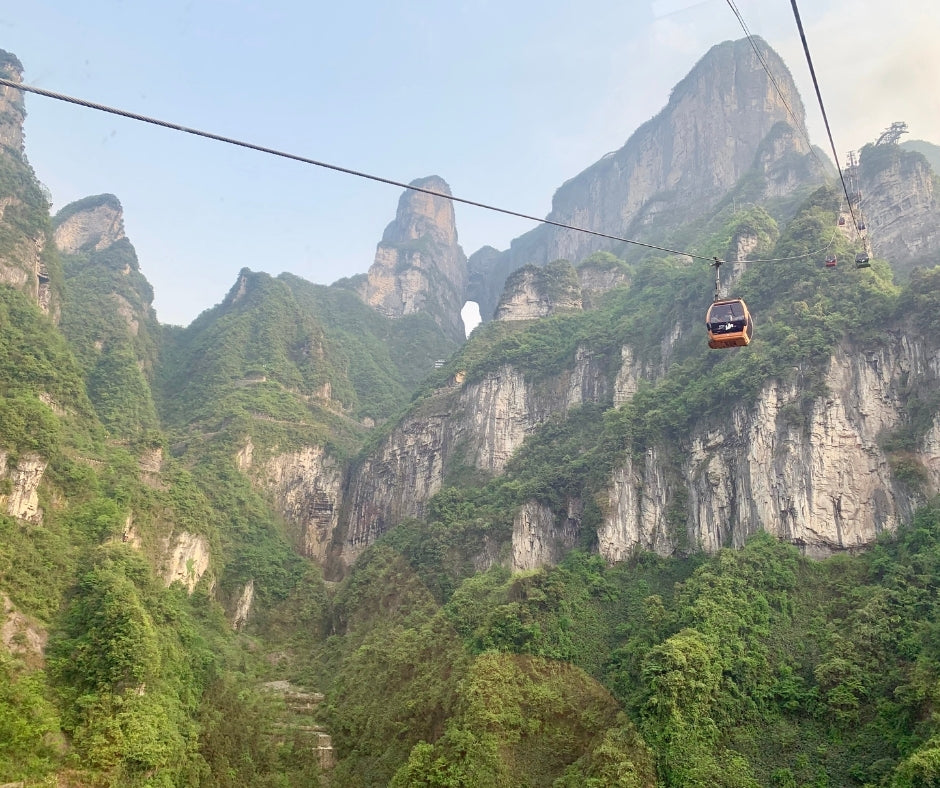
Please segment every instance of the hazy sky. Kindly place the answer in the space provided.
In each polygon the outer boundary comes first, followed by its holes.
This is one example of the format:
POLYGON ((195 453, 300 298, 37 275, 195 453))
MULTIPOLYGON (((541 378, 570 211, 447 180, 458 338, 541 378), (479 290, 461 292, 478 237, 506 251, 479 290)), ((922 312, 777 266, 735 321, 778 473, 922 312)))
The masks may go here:
MULTIPOLYGON (((29 84, 403 182, 434 174, 443 177, 457 196, 539 216, 548 214, 555 189, 606 153, 620 148, 636 128, 665 106, 671 89, 714 44, 745 35, 726 0, 475 0, 323 3, 292 0, 30 0, 0 9, 0 47, 20 58, 29 84)), ((287 271, 322 284, 368 270, 384 228, 393 218, 402 190, 27 94, 26 153, 38 176, 51 192, 55 210, 83 196, 113 192, 124 205, 126 231, 156 292, 155 306, 161 323, 185 324, 223 298, 242 267, 274 274, 287 271)), ((873 139, 895 120, 907 121, 911 138, 940 143, 940 3, 936 0, 801 0, 800 10, 840 158, 873 139)), ((751 33, 764 37, 786 60, 804 98, 812 141, 829 151, 789 0, 736 0, 751 33)), ((502 249, 534 224, 457 204, 458 239, 468 255, 487 244, 502 249)))

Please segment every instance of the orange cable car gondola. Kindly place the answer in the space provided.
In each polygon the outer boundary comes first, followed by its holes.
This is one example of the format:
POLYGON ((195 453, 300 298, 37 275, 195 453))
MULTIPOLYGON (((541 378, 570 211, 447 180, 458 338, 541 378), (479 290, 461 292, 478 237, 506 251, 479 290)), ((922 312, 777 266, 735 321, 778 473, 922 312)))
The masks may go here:
POLYGON ((753 320, 744 301, 738 298, 714 301, 709 308, 706 317, 706 324, 708 335, 708 344, 711 349, 718 349, 745 346, 749 344, 753 335, 753 320))
POLYGON ((753 319, 743 299, 737 298, 720 299, 719 267, 722 261, 715 258, 713 265, 716 270, 715 299, 707 311, 705 320, 709 347, 713 349, 720 349, 745 346, 749 344, 753 336, 753 319))

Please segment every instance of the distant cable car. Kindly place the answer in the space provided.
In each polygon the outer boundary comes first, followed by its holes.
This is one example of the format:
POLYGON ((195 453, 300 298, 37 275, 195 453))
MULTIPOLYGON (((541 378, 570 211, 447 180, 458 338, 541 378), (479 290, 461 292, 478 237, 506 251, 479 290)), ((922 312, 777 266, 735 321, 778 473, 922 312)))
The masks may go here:
POLYGON ((859 222, 858 225, 858 229, 859 231, 863 231, 867 228, 864 222, 859 222))
POLYGON ((706 325, 708 336, 708 344, 711 349, 718 349, 745 346, 749 344, 753 335, 753 320, 744 301, 738 298, 719 300, 712 303, 706 314, 706 325))
POLYGON ((828 254, 825 259, 825 267, 829 268, 833 268, 837 266, 837 257, 833 254, 828 254))
POLYGON ((839 226, 843 226, 846 224, 846 220, 844 216, 840 216, 838 220, 838 224, 839 226))
POLYGON ((862 268, 866 268, 870 267, 870 259, 869 254, 865 251, 861 251, 856 254, 855 261, 855 266, 857 269, 862 268))

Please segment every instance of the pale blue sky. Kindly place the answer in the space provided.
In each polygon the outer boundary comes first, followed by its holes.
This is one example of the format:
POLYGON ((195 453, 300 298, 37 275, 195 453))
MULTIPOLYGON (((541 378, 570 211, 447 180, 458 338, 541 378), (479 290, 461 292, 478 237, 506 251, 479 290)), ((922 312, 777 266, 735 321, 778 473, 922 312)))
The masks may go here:
MULTIPOLYGON (((622 146, 632 132, 666 105, 670 90, 713 44, 744 36, 726 0, 575 0, 334 3, 231 0, 31 0, 0 10, 0 47, 20 57, 26 83, 403 182, 434 174, 443 177, 457 196, 544 217, 557 187, 605 154, 622 146)), ((242 266, 276 275, 284 270, 323 284, 368 270, 385 226, 394 218, 400 189, 146 125, 27 94, 26 153, 57 208, 89 194, 114 193, 124 205, 126 231, 156 292, 157 317, 164 323, 185 324, 223 298, 242 266)), ((801 12, 840 155, 869 141, 896 119, 909 123, 910 136, 940 144, 940 99, 935 84, 940 68, 940 3, 932 0, 802 0, 801 12)), ((801 89, 813 142, 829 150, 788 0, 736 0, 751 32, 762 36, 784 56, 801 89)), ((457 204, 458 239, 468 255, 487 243, 501 249, 533 224, 457 204)))

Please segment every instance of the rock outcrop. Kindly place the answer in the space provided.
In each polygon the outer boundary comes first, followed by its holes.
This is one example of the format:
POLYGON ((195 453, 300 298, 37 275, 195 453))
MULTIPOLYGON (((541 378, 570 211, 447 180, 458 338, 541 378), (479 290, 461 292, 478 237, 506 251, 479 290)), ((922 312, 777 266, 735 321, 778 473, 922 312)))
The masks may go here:
POLYGON ((254 579, 250 579, 243 588, 235 607, 231 620, 233 629, 237 631, 242 630, 247 623, 252 610, 254 598, 254 579))
POLYGON ((203 536, 182 532, 175 535, 167 541, 165 552, 166 558, 162 573, 163 580, 168 586, 175 582, 183 584, 191 595, 197 584, 209 567, 210 555, 208 540, 203 536))
POLYGON ((9 653, 21 658, 28 667, 42 668, 44 661, 44 652, 49 633, 37 623, 16 609, 9 597, 4 593, 0 593, 0 642, 9 653))
POLYGON ((375 259, 359 292, 364 301, 387 317, 398 318, 420 312, 430 313, 446 333, 457 341, 463 341, 465 334, 460 312, 464 304, 467 276, 467 260, 458 243, 450 187, 438 176, 414 180, 411 185, 424 191, 407 190, 400 199, 396 219, 388 225, 377 248, 375 259), (429 192, 444 195, 438 198, 429 192))
MULTIPOLYGON (((664 110, 637 130, 620 150, 609 154, 561 186, 554 196, 549 220, 634 239, 657 238, 707 214, 747 175, 758 188, 747 199, 758 200, 793 193, 821 182, 827 171, 824 157, 814 156, 803 134, 796 130, 804 126, 803 104, 788 69, 780 57, 762 41, 754 39, 775 78, 776 87, 747 39, 715 45, 674 89, 664 110)), ((468 298, 479 303, 484 321, 492 311, 504 280, 514 270, 526 264, 542 265, 557 259, 567 259, 576 265, 594 251, 614 248, 610 240, 543 224, 512 242, 511 248, 501 254, 471 255, 474 274, 468 298)))
POLYGON ((940 196, 935 187, 936 175, 922 154, 906 151, 896 144, 870 145, 862 149, 858 169, 863 213, 872 241, 872 248, 876 256, 891 260, 892 268, 903 274, 920 265, 932 266, 937 263, 935 250, 940 246, 940 196))
POLYGON ((530 320, 549 316, 561 312, 582 310, 582 301, 580 281, 573 267, 566 261, 557 261, 545 267, 525 266, 514 272, 506 281, 506 287, 495 314, 495 320, 530 320))
MULTIPOLYGON (((161 330, 153 308, 154 290, 140 270, 136 251, 124 232, 123 211, 117 198, 107 193, 82 199, 65 206, 54 218, 53 240, 60 253, 64 281, 70 296, 62 305, 61 326, 87 376, 89 395, 100 419, 113 434, 136 439, 159 425, 150 389, 158 356, 161 330), (133 419, 115 407, 108 389, 115 377, 136 388, 141 402, 133 419)), ((159 482, 152 474, 148 480, 159 482)))
POLYGON ((65 207, 56 217, 54 233, 54 240, 59 251, 70 254, 85 251, 100 251, 125 237, 122 206, 116 197, 110 194, 104 194, 93 197, 89 197, 65 207))
MULTIPOLYGON (((24 146, 23 126, 25 118, 25 107, 22 90, 0 84, 0 145, 8 151, 19 155, 23 154, 24 146)), ((22 82, 23 66, 15 55, 0 49, 0 76, 10 81, 18 83, 22 82)))
POLYGON ((27 453, 19 458, 14 468, 8 468, 7 462, 8 454, 0 449, 0 480, 8 481, 10 492, 0 495, 0 507, 3 507, 8 515, 32 523, 42 523, 43 513, 39 505, 38 489, 48 464, 45 460, 35 453, 27 453))

